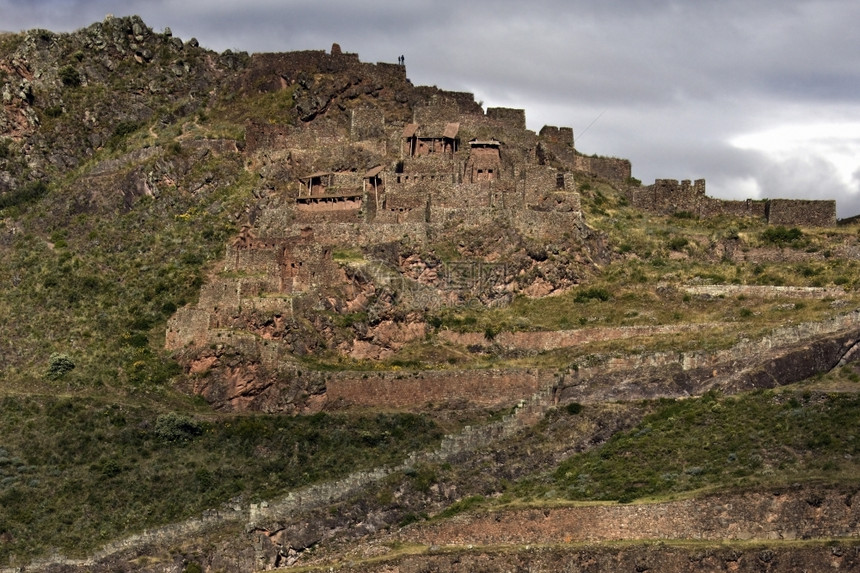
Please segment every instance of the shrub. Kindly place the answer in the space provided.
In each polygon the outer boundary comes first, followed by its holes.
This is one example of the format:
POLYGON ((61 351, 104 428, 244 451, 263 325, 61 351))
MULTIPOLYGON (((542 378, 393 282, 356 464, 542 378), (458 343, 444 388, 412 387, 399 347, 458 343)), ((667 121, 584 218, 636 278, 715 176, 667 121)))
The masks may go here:
POLYGON ((575 402, 571 402, 565 406, 565 410, 568 414, 572 415, 576 415, 582 412, 582 404, 575 402))
POLYGON ((406 475, 409 479, 413 488, 417 491, 424 493, 428 493, 432 485, 438 481, 438 478, 434 469, 430 466, 426 464, 421 464, 413 468, 411 468, 406 471, 406 475))
POLYGON ((164 441, 171 442, 179 442, 188 441, 202 433, 202 425, 197 421, 188 416, 172 412, 168 412, 157 417, 155 425, 155 434, 164 441))
POLYGON ((482 503, 485 498, 481 495, 475 495, 460 500, 454 503, 443 511, 439 513, 439 517, 448 518, 468 510, 482 503))
POLYGON ((106 144, 109 149, 114 150, 121 149, 124 145, 125 138, 139 129, 143 124, 135 121, 128 120, 119 122, 114 129, 112 134, 106 144))
POLYGON ((67 65, 59 70, 59 76, 63 84, 68 87, 77 87, 81 85, 81 79, 80 75, 76 69, 70 65, 67 65))
POLYGON ((52 118, 57 118, 63 114, 63 110, 62 106, 52 106, 45 108, 44 112, 47 117, 52 118))
POLYGON ((669 249, 676 251, 680 251, 689 244, 689 240, 684 237, 674 237, 668 241, 667 245, 669 249))
POLYGON ((761 232, 760 238, 764 243, 782 246, 793 244, 799 241, 803 236, 802 231, 795 227, 790 229, 782 226, 770 227, 761 232))
POLYGON ((141 127, 140 123, 133 121, 120 121, 116 126, 113 132, 113 136, 120 138, 127 136, 136 131, 141 127))
POLYGON ((697 219, 696 215, 689 211, 677 211, 672 214, 672 217, 679 219, 697 219))
POLYGON ((35 200, 41 197, 47 193, 48 189, 47 185, 41 181, 33 181, 23 186, 22 188, 14 190, 0 196, 0 209, 21 205, 35 200))
POLYGON ((75 364, 71 358, 68 355, 59 353, 54 353, 50 355, 47 377, 52 380, 56 380, 61 378, 66 374, 75 368, 75 364))
POLYGON ((580 291, 574 296, 574 301, 578 303, 584 303, 590 300, 608 301, 611 297, 608 291, 603 288, 595 287, 580 291))

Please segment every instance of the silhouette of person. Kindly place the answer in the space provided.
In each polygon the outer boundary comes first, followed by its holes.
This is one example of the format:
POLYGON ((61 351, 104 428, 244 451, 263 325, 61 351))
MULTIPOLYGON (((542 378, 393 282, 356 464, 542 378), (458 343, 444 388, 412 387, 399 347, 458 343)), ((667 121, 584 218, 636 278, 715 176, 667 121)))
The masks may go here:
POLYGON ((406 66, 405 65, 405 56, 401 55, 399 61, 400 59, 400 65, 406 66))

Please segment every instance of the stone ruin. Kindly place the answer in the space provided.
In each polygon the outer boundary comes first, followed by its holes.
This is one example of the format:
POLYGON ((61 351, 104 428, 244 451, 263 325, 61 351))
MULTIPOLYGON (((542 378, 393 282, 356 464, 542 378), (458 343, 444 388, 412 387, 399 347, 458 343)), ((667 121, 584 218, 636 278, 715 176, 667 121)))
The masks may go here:
POLYGON ((716 199, 705 195, 705 179, 689 180, 657 179, 653 185, 628 189, 627 196, 632 205, 640 209, 667 215, 686 213, 696 217, 705 218, 723 215, 763 219, 772 225, 831 226, 836 224, 836 203, 832 200, 799 200, 795 199, 729 200, 716 199))
MULTIPOLYGON (((222 347, 233 347, 239 355, 253 356, 258 368, 245 377, 229 370, 223 404, 255 403, 255 378, 268 376, 273 388, 285 383, 291 390, 282 392, 294 412, 309 408, 327 384, 304 382, 290 367, 293 348, 285 335, 285 324, 303 319, 295 309, 306 294, 314 294, 318 308, 325 307, 323 290, 336 284, 356 296, 345 304, 349 309, 365 296, 355 280, 356 267, 335 260, 334 251, 346 249, 364 253, 387 243, 429 244, 434 238, 505 227, 530 241, 546 244, 563 236, 585 241, 591 235, 582 215, 577 178, 605 178, 623 189, 633 207, 662 214, 686 212, 699 217, 722 215, 758 217, 780 225, 834 225, 834 201, 723 201, 705 195, 705 181, 658 180, 645 188, 632 179, 629 160, 579 155, 574 146, 574 133, 570 127, 544 126, 538 134, 527 129, 523 109, 481 108, 471 94, 410 85, 403 65, 361 63, 356 55, 333 51, 256 55, 243 82, 263 90, 291 90, 299 113, 295 122, 247 124, 244 152, 270 190, 268 204, 253 215, 251 222, 228 247, 223 267, 203 288, 198 303, 180 309, 167 325, 166 348, 184 353, 193 373, 216 362, 222 347), (293 394, 306 396, 306 404, 291 402, 293 394)), ((424 337, 424 326, 392 324, 384 326, 405 341, 424 337)), ((390 272, 363 261, 365 278, 384 290, 390 272)), ((398 275, 418 296, 433 287, 398 275)), ((372 343, 356 340, 353 346, 373 347, 372 343)))

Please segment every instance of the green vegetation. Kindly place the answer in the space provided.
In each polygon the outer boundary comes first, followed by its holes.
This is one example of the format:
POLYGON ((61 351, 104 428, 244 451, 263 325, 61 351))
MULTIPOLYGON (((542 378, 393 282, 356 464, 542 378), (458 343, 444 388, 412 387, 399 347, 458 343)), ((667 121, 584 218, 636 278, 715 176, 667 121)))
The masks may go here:
POLYGON ((10 191, 0 196, 0 211, 12 207, 21 206, 38 199, 44 196, 48 191, 47 185, 41 181, 34 181, 26 184, 20 189, 10 191))
POLYGON ((653 412, 632 430, 614 435, 603 447, 573 457, 562 463, 552 476, 551 487, 571 500, 630 500, 710 488, 742 487, 762 483, 788 483, 813 480, 841 481, 857 474, 860 467, 856 458, 860 450, 860 432, 855 431, 860 397, 855 393, 830 394, 805 390, 777 390, 727 397, 712 393, 700 398, 679 401, 663 400, 656 404, 653 412))
POLYGON ((760 238, 764 243, 780 246, 792 246, 797 245, 804 235, 801 230, 797 228, 786 228, 782 226, 769 227, 760 233, 760 238))
MULTIPOLYGON (((95 399, 8 396, 0 401, 0 532, 12 539, 0 545, 0 562, 7 562, 10 555, 38 555, 53 547, 70 556, 83 556, 110 540, 142 529, 186 518, 232 500, 243 505, 259 499, 269 499, 286 490, 343 475, 351 471, 397 462, 406 452, 419 449, 442 438, 440 428, 423 416, 404 414, 286 416, 282 415, 223 417, 170 411, 160 412, 148 406, 113 403, 95 399)), ((433 478, 419 472, 416 481, 429 484, 433 478)))
POLYGON ((486 500, 482 495, 476 495, 467 497, 454 503, 438 514, 438 518, 443 519, 452 517, 455 515, 471 510, 480 505, 486 500))
POLYGON ((79 87, 81 84, 81 78, 77 70, 72 66, 68 65, 61 68, 58 73, 63 85, 69 87, 79 87))

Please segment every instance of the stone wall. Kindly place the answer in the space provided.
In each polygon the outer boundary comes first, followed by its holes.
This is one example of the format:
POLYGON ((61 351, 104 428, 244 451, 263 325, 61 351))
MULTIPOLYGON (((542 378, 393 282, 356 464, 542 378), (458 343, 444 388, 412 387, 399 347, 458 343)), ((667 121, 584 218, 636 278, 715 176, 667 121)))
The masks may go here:
POLYGON ((612 181, 619 182, 625 182, 632 176, 632 169, 630 161, 626 159, 611 158, 605 157, 593 157, 578 155, 575 158, 575 169, 599 177, 612 181))
POLYGON ((431 219, 433 210, 437 208, 462 209, 481 208, 490 206, 491 201, 492 189, 499 182, 484 182, 482 183, 464 183, 457 185, 438 185, 426 191, 431 198, 431 219))
POLYGON ((711 296, 726 296, 735 297, 740 296, 770 298, 805 298, 821 300, 827 298, 837 299, 846 296, 846 290, 841 287, 810 287, 755 285, 695 285, 682 287, 683 291, 691 294, 711 296))
POLYGON ((664 214, 670 214, 678 212, 687 212, 697 216, 703 216, 709 208, 706 204, 710 199, 705 195, 705 180, 701 179, 694 183, 689 180, 658 179, 652 186, 634 188, 628 192, 628 198, 634 207, 664 214))
POLYGON ((637 208, 666 215, 682 212, 686 212, 698 217, 711 217, 721 215, 764 218, 766 216, 767 202, 751 200, 720 200, 706 196, 706 183, 703 178, 693 182, 689 180, 657 179, 653 185, 629 189, 627 195, 631 204, 637 208))
POLYGON ((504 124, 513 129, 522 130, 526 130, 526 118, 524 109, 520 109, 496 107, 494 108, 487 108, 486 113, 487 118, 498 122, 504 124))
POLYGON ((580 211, 558 212, 537 211, 530 208, 519 211, 514 211, 509 213, 510 220, 517 230, 525 236, 544 241, 552 241, 567 233, 573 236, 578 236, 581 230, 582 220, 580 211))
POLYGON ((428 231, 428 225, 422 222, 408 221, 400 223, 391 223, 384 220, 381 210, 377 215, 377 223, 371 225, 363 224, 349 224, 333 222, 321 222, 313 225, 316 241, 323 245, 329 246, 352 245, 358 247, 368 245, 398 241, 407 236, 420 243, 425 243, 428 231))
POLYGON ((539 132, 539 136, 546 141, 554 144, 565 145, 573 148, 574 144, 574 133, 572 128, 568 127, 561 127, 545 125, 539 132))
POLYGON ((566 401, 597 402, 608 400, 653 399, 661 397, 676 398, 699 394, 713 388, 729 393, 796 382, 834 368, 860 339, 860 310, 825 321, 800 324, 774 330, 770 335, 755 341, 744 340, 730 348, 713 352, 672 352, 614 357, 565 372, 559 385, 559 399, 566 401))
POLYGON ((459 547, 416 554, 400 553, 385 559, 377 556, 363 561, 352 557, 338 564, 338 573, 413 573, 423 571, 459 573, 509 571, 542 573, 555 572, 637 572, 684 573, 722 572, 743 573, 797 573, 801 571, 830 572, 853 571, 860 568, 860 549, 852 542, 761 545, 741 542, 723 544, 716 542, 692 544, 684 542, 676 543, 669 542, 650 543, 564 544, 486 547, 478 546, 459 547))
POLYGON ((688 180, 657 179, 653 185, 628 190, 628 199, 633 207, 666 215, 685 212, 701 217, 712 217, 722 215, 761 218, 774 225, 831 226, 836 224, 836 203, 831 200, 806 200, 784 199, 760 200, 724 200, 708 197, 705 192, 705 180, 701 179, 692 182, 688 180))
MULTIPOLYGON (((475 101, 473 93, 442 90, 434 86, 417 86, 413 88, 414 93, 425 103, 440 99, 448 100, 454 104, 456 113, 453 117, 455 118, 460 114, 479 114, 483 115, 483 110, 475 101)), ((416 120, 415 123, 422 123, 416 120)))
POLYGON ((711 328, 715 325, 708 324, 702 325, 686 324, 681 325, 630 326, 624 327, 586 328, 573 330, 543 331, 502 332, 495 336, 492 341, 486 339, 484 333, 476 332, 460 333, 448 330, 441 331, 438 336, 443 341, 464 346, 480 346, 497 345, 509 351, 544 352, 562 348, 570 348, 589 343, 679 333, 692 332, 711 328))
MULTIPOLYGON (((451 97, 445 96, 437 96, 433 98, 425 105, 418 105, 413 108, 413 122, 423 126, 436 124, 439 125, 457 121, 460 115, 460 107, 457 99, 451 97)), ((473 99, 473 94, 463 94, 462 99, 473 99)))
POLYGON ((165 342, 165 348, 171 351, 180 349, 187 346, 201 347, 207 343, 209 334, 210 322, 210 311, 191 307, 182 307, 168 320, 165 342))
POLYGON ((714 496, 660 503, 624 505, 595 505, 491 512, 472 516, 464 515, 430 526, 401 530, 397 536, 403 543, 418 542, 434 545, 514 545, 627 540, 691 539, 716 541, 731 540, 798 540, 811 538, 848 537, 855 538, 859 535, 856 525, 860 520, 860 504, 852 503, 854 491, 778 489, 714 496))
POLYGON ((331 373, 326 382, 327 403, 334 405, 340 404, 382 408, 418 407, 429 404, 464 403, 489 407, 511 405, 534 394, 552 378, 550 373, 535 370, 482 370, 434 371, 402 373, 368 373, 353 372, 331 373))
POLYGON ((350 131, 351 139, 355 141, 364 140, 377 140, 386 138, 384 112, 381 110, 369 108, 354 109, 351 114, 351 127, 350 131))
POLYGON ((295 222, 299 224, 312 225, 318 223, 328 222, 349 223, 360 223, 364 222, 364 218, 360 201, 352 201, 347 205, 340 204, 333 204, 327 208, 324 206, 315 206, 304 209, 300 208, 296 210, 295 222))
POLYGON ((527 204, 533 204, 537 202, 543 194, 557 191, 559 183, 559 176, 564 174, 551 167, 533 166, 520 171, 521 182, 523 180, 526 200, 527 204))
POLYGON ((267 149, 298 149, 304 151, 321 148, 337 149, 343 147, 347 126, 342 127, 335 123, 315 122, 312 128, 306 128, 281 124, 273 124, 254 122, 249 122, 245 127, 246 152, 251 153, 267 149))
POLYGON ((754 200, 750 199, 742 200, 720 200, 714 199, 707 202, 703 211, 702 216, 709 217, 722 215, 738 217, 750 217, 763 219, 766 218, 767 200, 754 200))
POLYGON ((767 218, 769 223, 775 225, 835 226, 836 222, 836 203, 832 200, 808 200, 786 199, 774 199, 768 201, 767 218))
POLYGON ((246 85, 267 91, 275 91, 287 84, 295 82, 300 74, 329 74, 350 72, 385 83, 399 84, 407 82, 405 66, 386 63, 373 64, 360 62, 358 54, 341 52, 333 47, 331 54, 318 50, 297 51, 282 53, 260 53, 252 55, 245 81, 246 85))

